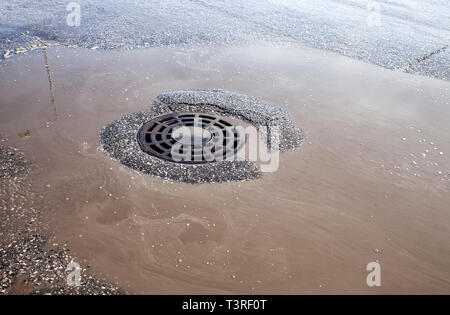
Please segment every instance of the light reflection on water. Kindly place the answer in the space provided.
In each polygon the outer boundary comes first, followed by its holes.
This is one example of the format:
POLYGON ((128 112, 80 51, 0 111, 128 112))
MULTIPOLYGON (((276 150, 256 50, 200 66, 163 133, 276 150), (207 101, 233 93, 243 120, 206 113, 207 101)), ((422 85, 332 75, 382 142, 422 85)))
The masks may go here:
POLYGON ((385 270, 381 292, 410 292, 416 290, 444 290, 450 272, 443 262, 450 258, 448 235, 449 231, 450 127, 448 82, 389 71, 331 54, 297 48, 255 47, 189 49, 189 54, 181 49, 153 49, 128 52, 105 52, 52 48, 48 50, 58 120, 24 138, 17 136, 21 131, 39 127, 52 116, 51 93, 41 51, 10 60, 1 69, 0 131, 10 144, 22 149, 38 166, 33 177, 35 194, 43 196, 47 220, 58 238, 66 240, 76 256, 88 259, 93 268, 132 286, 137 292, 160 293, 257 293, 370 292, 365 283, 365 265, 379 258, 385 270), (218 88, 244 93, 284 107, 305 132, 306 140, 299 150, 282 154, 280 170, 257 181, 196 186, 169 182, 141 175, 120 166, 100 150, 99 131, 103 126, 127 113, 146 110, 156 95, 168 90, 218 88), (399 272, 403 281, 397 282, 399 272))

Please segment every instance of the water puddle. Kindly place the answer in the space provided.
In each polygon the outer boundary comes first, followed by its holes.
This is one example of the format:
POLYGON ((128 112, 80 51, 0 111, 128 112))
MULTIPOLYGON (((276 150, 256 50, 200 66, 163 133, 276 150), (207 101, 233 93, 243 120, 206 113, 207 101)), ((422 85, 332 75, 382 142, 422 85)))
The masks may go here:
POLYGON ((97 271, 137 293, 388 293, 450 292, 450 212, 450 131, 449 82, 390 71, 321 51, 271 46, 230 48, 216 47, 147 49, 132 51, 95 51, 57 47, 36 51, 4 62, 0 71, 0 134, 7 144, 21 149, 36 166, 33 177, 33 191, 40 202, 46 221, 58 239, 68 242, 74 256, 87 261, 97 271), (190 185, 144 176, 121 166, 100 150, 99 132, 104 126, 128 113, 146 110, 157 95, 168 90, 213 89, 219 88, 246 94, 283 107, 305 132, 306 138, 299 150, 281 154, 279 170, 254 181, 220 184, 190 185), (378 260, 382 267, 382 287, 370 288, 366 285, 367 263, 378 260))

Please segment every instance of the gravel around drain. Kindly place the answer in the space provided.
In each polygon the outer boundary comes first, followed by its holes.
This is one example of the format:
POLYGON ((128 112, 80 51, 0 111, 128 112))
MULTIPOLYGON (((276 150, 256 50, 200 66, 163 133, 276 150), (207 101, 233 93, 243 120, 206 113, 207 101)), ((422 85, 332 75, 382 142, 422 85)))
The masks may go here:
POLYGON ((263 102, 257 99, 240 94, 219 90, 211 90, 209 91, 179 91, 164 93, 158 96, 156 100, 151 104, 149 113, 139 112, 126 115, 120 119, 109 124, 102 130, 100 135, 103 148, 114 159, 118 160, 123 165, 144 174, 152 175, 165 179, 193 184, 219 182, 251 180, 260 178, 262 174, 258 166, 253 162, 242 160, 221 161, 205 164, 189 165, 167 161, 151 156, 142 151, 136 139, 139 128, 145 123, 158 116, 175 112, 194 112, 207 113, 238 118, 258 128, 276 126, 280 128, 280 139, 277 147, 280 151, 284 151, 297 148, 303 139, 302 131, 292 121, 289 116, 281 107, 263 102))

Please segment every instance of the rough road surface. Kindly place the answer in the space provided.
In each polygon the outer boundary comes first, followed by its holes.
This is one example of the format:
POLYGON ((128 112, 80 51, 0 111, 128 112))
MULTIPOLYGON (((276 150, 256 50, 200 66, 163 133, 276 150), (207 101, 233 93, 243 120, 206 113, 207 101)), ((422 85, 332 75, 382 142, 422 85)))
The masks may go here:
POLYGON ((223 44, 244 44, 262 42, 291 45, 300 44, 331 51, 388 68, 423 74, 450 80, 450 52, 448 48, 450 36, 450 9, 447 0, 381 0, 377 1, 329 0, 300 1, 294 0, 216 0, 212 1, 196 0, 125 0, 121 1, 107 0, 80 0, 80 26, 67 26, 69 0, 54 0, 42 2, 26 0, 0 2, 0 47, 3 57, 7 58, 17 53, 22 53, 36 46, 36 36, 43 41, 95 49, 132 48, 174 45, 223 44))

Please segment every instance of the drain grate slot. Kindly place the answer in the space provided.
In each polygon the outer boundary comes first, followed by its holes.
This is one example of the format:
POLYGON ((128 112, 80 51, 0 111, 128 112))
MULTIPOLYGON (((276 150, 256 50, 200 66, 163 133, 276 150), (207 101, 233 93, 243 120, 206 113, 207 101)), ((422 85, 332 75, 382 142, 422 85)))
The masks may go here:
POLYGON ((245 140, 231 123, 221 118, 215 116, 202 113, 173 113, 154 118, 145 124, 139 129, 137 137, 141 149, 148 154, 162 159, 174 162, 192 164, 201 164, 214 162, 227 159, 234 158, 236 153, 245 145, 245 140))

